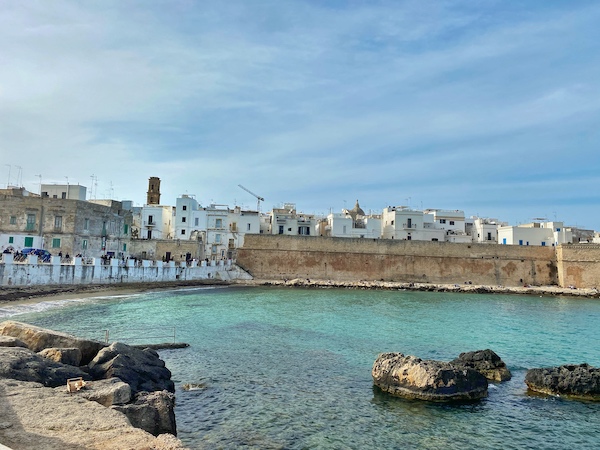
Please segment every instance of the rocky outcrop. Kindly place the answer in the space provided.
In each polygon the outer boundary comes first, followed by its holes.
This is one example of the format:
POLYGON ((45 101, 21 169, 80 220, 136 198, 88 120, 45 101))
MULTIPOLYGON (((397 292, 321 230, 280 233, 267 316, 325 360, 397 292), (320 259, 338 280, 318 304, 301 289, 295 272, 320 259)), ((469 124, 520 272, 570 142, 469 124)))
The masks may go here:
POLYGON ((106 408, 95 402, 82 400, 79 396, 68 394, 65 389, 46 388, 37 383, 0 379, 0 442, 13 449, 30 450, 36 449, 53 450, 80 450, 84 449, 107 450, 174 450, 185 449, 182 443, 172 435, 166 434, 156 437, 145 431, 131 426, 128 420, 122 413, 106 408))
POLYGON ((457 367, 466 367, 471 368, 479 372, 489 380, 494 381, 506 381, 511 379, 511 373, 504 362, 502 360, 495 352, 489 349, 462 353, 459 355, 460 356, 449 363, 457 367))
POLYGON ((28 348, 36 352, 49 348, 78 348, 82 355, 81 364, 88 364, 96 355, 100 349, 107 345, 98 341, 82 339, 63 333, 50 330, 15 321, 5 321, 0 324, 0 335, 11 336, 20 340, 25 343, 28 348))
POLYGON ((50 360, 64 364, 75 366, 79 366, 81 362, 82 356, 81 351, 77 348, 47 348, 37 353, 42 357, 50 359, 50 360))
POLYGON ((596 368, 586 364, 578 365, 564 365, 556 367, 529 369, 526 374, 525 382, 530 390, 546 394, 564 396, 589 400, 600 401, 600 368, 596 368))
POLYGON ((134 402, 120 406, 113 406, 113 408, 125 414, 128 418, 133 426, 140 428, 156 436, 165 433, 176 435, 176 427, 174 410, 175 402, 175 396, 171 393, 167 391, 162 391, 158 392, 143 392, 137 395, 134 402))
POLYGON ((88 400, 94 401, 106 407, 109 407, 115 405, 121 405, 129 403, 132 399, 132 395, 130 386, 117 378, 112 378, 108 379, 95 381, 86 384, 85 389, 81 390, 79 394, 82 397, 88 400))
POLYGON ((140 350, 124 344, 116 342, 101 350, 89 365, 90 374, 96 379, 117 377, 131 386, 133 395, 145 390, 149 392, 166 390, 175 393, 174 384, 171 380, 171 372, 167 369, 155 350, 148 349, 140 350))
POLYGON ((372 373, 374 384, 384 391, 396 396, 412 399, 446 402, 478 400, 487 396, 488 383, 486 378, 481 374, 473 369, 466 367, 456 367, 446 362, 430 360, 423 360, 414 356, 406 355, 399 353, 384 353, 379 355, 373 366, 372 373))
POLYGON ((18 339, 11 336, 4 336, 0 335, 0 347, 27 347, 25 343, 18 339))
POLYGON ((117 409, 128 417, 132 424, 156 435, 163 433, 176 434, 174 408, 174 384, 171 380, 171 374, 155 350, 147 349, 142 350, 120 343, 107 346, 98 342, 79 339, 63 333, 59 333, 22 323, 9 321, 0 323, 0 332, 8 336, 2 340, 12 346, 0 346, 0 378, 38 383, 48 387, 55 387, 57 391, 81 401, 90 400, 104 406, 117 409), (68 379, 82 377, 87 383, 80 389, 67 394, 66 384, 68 379), (78 364, 88 358, 89 364, 79 367, 65 363, 78 364), (27 348, 18 346, 21 341, 27 348), (98 351, 92 354, 95 347, 98 351))
POLYGON ((68 378, 82 377, 85 380, 91 380, 90 376, 77 367, 60 364, 45 358, 37 354, 26 348, 18 347, 0 347, 0 378, 6 378, 10 379, 40 383, 47 387, 65 386, 68 378))

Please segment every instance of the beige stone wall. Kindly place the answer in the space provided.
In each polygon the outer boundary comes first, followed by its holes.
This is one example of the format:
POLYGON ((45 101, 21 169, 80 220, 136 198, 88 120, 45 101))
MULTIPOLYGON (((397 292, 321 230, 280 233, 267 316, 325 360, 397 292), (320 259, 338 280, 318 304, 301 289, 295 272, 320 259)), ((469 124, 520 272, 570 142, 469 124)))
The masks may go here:
POLYGON ((204 260, 204 251, 202 241, 192 240, 136 240, 130 240, 129 255, 142 259, 162 260, 170 251, 170 259, 178 262, 186 260, 186 254, 190 252, 192 259, 200 260, 204 260))
POLYGON ((257 278, 278 279, 306 278, 335 280, 339 281, 378 280, 410 282, 451 283, 462 284, 469 281, 475 284, 514 286, 531 285, 557 285, 558 279, 554 248, 476 244, 461 244, 438 242, 385 240, 290 236, 247 235, 243 248, 238 251, 237 263, 257 278))
POLYGON ((561 245, 557 249, 557 254, 559 281, 559 285, 563 287, 573 286, 579 288, 600 288, 600 245, 588 244, 561 245))

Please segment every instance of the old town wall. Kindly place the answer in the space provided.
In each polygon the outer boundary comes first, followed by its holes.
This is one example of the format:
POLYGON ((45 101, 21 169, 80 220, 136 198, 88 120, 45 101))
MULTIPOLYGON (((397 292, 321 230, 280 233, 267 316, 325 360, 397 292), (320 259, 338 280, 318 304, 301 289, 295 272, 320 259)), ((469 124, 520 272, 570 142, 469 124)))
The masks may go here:
POLYGON ((576 244, 572 245, 562 245, 557 248, 557 260, 559 284, 562 287, 574 286, 580 288, 596 288, 600 287, 600 245, 588 244, 576 244))
POLYGON ((558 278, 555 249, 547 247, 444 243, 438 242, 293 236, 247 235, 243 248, 238 251, 237 263, 256 278, 273 279, 311 278, 341 281, 378 280, 406 282, 457 283, 471 282, 475 284, 484 284, 510 286, 537 285, 558 285, 558 278))

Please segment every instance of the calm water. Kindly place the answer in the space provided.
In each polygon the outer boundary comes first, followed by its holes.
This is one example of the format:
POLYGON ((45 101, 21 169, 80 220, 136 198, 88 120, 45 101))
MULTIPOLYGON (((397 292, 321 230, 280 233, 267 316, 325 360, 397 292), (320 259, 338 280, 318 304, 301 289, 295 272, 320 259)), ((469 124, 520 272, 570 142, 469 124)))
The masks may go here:
POLYGON ((177 340, 192 344, 189 349, 160 351, 177 384, 177 417, 179 436, 191 448, 307 449, 311 448, 402 449, 408 448, 445 449, 600 448, 600 404, 528 395, 523 381, 526 368, 585 362, 600 367, 600 301, 596 300, 410 292, 260 288, 222 288, 175 291, 45 304, 19 310, 8 308, 0 309, 0 320, 10 318, 101 340, 108 328, 112 338, 138 344, 140 336, 155 336, 148 341, 162 341, 170 326, 176 326, 177 340), (373 388, 370 370, 378 352, 397 351, 426 358, 450 360, 462 351, 491 348, 501 356, 514 374, 511 382, 490 385, 489 398, 473 405, 451 406, 407 401, 386 396, 373 388), (200 390, 182 391, 182 383, 202 384, 200 390))

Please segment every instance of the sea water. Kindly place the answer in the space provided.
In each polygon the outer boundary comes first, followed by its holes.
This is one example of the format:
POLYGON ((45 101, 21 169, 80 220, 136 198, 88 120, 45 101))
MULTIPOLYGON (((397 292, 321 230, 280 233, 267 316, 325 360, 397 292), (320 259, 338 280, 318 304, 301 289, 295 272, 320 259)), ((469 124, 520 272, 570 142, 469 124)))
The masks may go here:
POLYGON ((600 301, 570 298, 367 290, 237 287, 178 290, 3 308, 0 312, 0 320, 17 320, 90 338, 103 339, 107 332, 114 339, 130 343, 162 342, 173 338, 190 344, 190 348, 160 351, 176 382, 178 438, 194 449, 237 448, 278 449, 566 449, 600 449, 600 404, 529 394, 523 381, 527 368, 586 362, 600 367, 600 301), (429 359, 451 360, 462 352, 490 348, 501 356, 514 375, 509 382, 489 384, 489 397, 477 403, 458 405, 435 404, 392 397, 373 387, 370 369, 379 352, 396 351, 429 359), (196 388, 183 391, 182 384, 192 384, 196 388))

